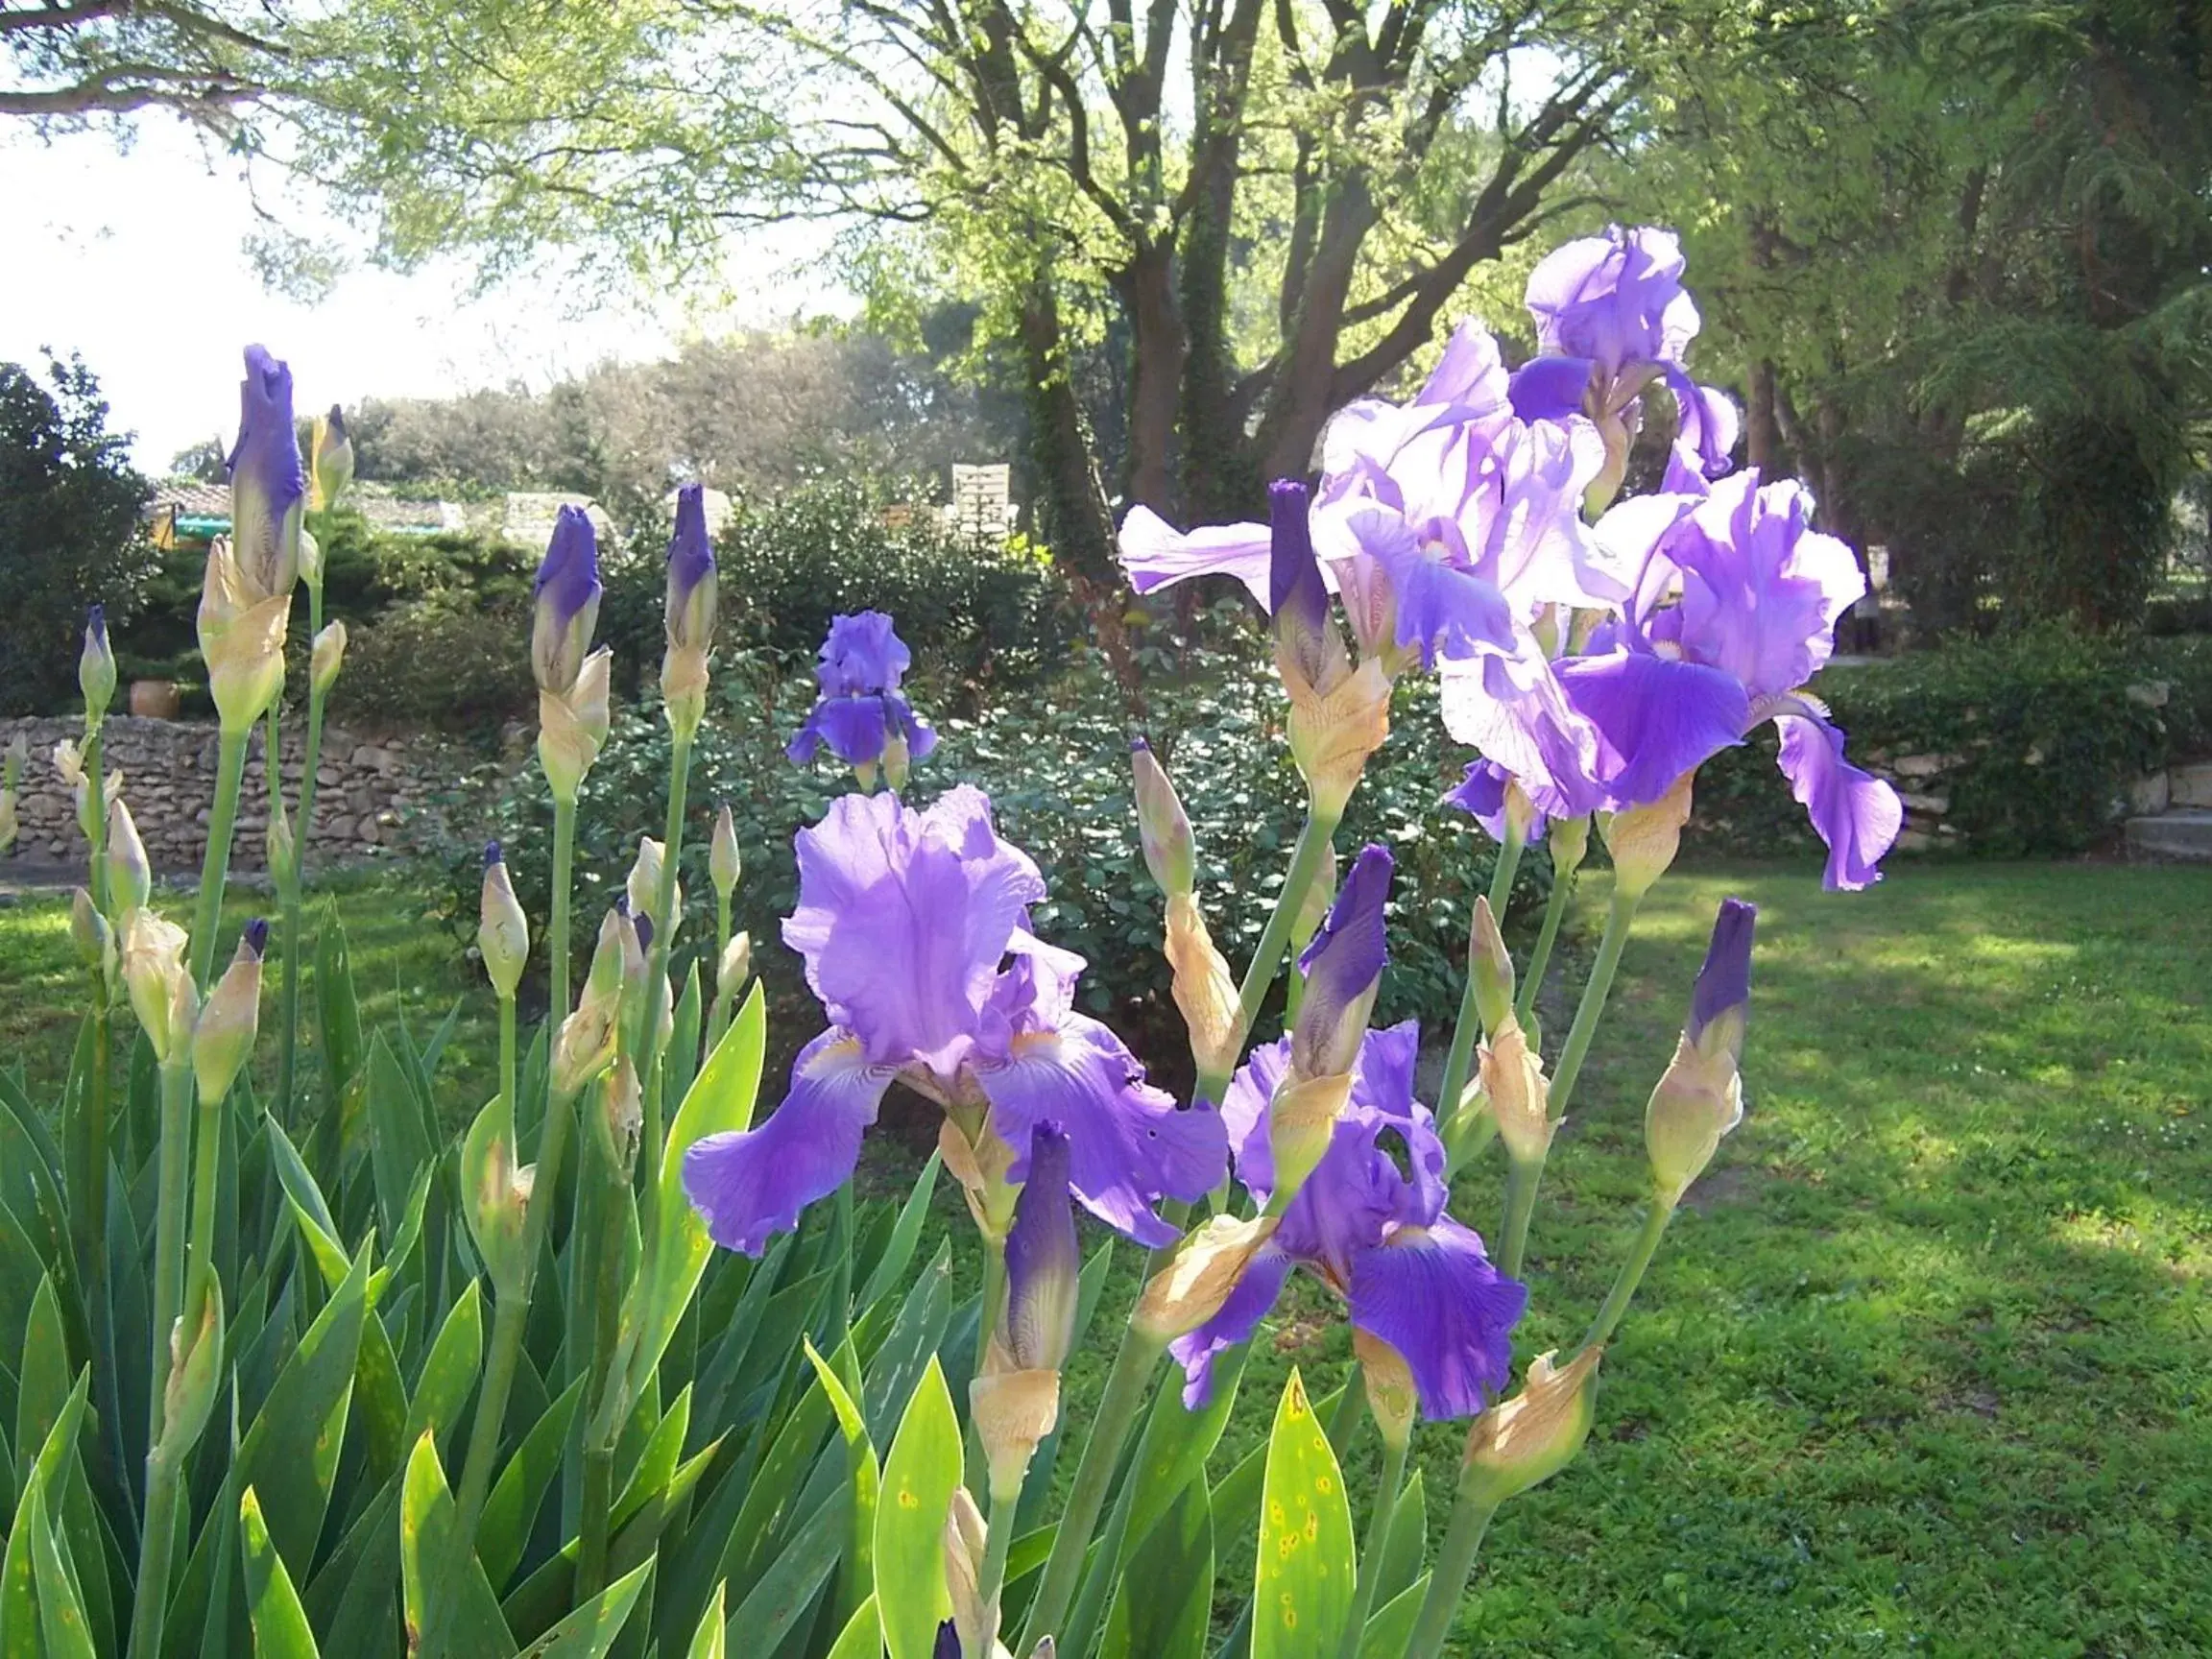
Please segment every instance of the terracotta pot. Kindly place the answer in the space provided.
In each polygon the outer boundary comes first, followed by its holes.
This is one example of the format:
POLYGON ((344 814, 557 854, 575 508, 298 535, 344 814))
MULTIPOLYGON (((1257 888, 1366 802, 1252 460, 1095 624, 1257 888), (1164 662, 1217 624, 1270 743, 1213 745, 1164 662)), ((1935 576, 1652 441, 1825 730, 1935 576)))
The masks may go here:
POLYGON ((180 709, 180 697, 177 685, 171 682, 152 680, 139 680, 132 683, 129 694, 129 709, 133 716, 161 719, 176 719, 180 709))

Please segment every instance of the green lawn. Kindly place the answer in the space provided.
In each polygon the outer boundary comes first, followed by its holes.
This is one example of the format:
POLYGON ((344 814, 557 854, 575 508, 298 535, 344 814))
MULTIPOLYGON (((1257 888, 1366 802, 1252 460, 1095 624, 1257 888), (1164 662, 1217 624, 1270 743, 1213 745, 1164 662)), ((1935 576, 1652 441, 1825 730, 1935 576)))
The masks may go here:
MULTIPOLYGON (((1904 866, 1869 894, 1825 896, 1800 869, 1682 874, 1661 883, 1626 956, 1610 1017, 1556 1149, 1533 1237, 1533 1308, 1519 1357, 1575 1339, 1597 1306, 1638 1219, 1642 1103, 1670 1051, 1715 904, 1733 892, 1763 907, 1746 1073, 1749 1114, 1675 1225, 1604 1365, 1597 1433, 1577 1465, 1500 1515, 1454 1644, 1465 1655, 2134 1655, 2212 1653, 2212 1327, 2205 1284, 2212 1262, 2212 872, 2080 865, 1904 866)), ((424 927, 403 884, 369 880, 337 894, 371 1025, 403 1008, 420 1034, 469 994, 453 1046, 455 1119, 480 1094, 492 1056, 488 999, 447 938, 424 927)), ((0 909, 0 1041, 50 1093, 73 1032, 76 976, 63 906, 39 899, 0 909)), ((1289 1364, 1322 1393, 1342 1378, 1350 1345, 1325 1292, 1302 1283, 1264 1331, 1217 1474, 1261 1435, 1289 1364)), ((1494 1155, 1463 1179, 1455 1211, 1487 1234, 1496 1227, 1500 1183, 1494 1155)), ((1459 1436, 1439 1426, 1419 1440, 1439 1528, 1459 1436)), ((879 1136, 863 1171, 871 1192, 902 1188, 912 1168, 907 1144, 879 1136)), ((1105 1319, 1070 1379, 1069 1419, 1080 1423, 1113 1337, 1105 1319)), ((974 1250, 950 1185, 938 1196, 967 1279, 974 1250)), ((1356 1501, 1374 1478, 1371 1431, 1347 1458, 1356 1501)), ((1602 914, 1603 877, 1586 883, 1579 915, 1602 914)), ((1137 1253, 1122 1250, 1118 1289, 1131 1284, 1137 1253)))

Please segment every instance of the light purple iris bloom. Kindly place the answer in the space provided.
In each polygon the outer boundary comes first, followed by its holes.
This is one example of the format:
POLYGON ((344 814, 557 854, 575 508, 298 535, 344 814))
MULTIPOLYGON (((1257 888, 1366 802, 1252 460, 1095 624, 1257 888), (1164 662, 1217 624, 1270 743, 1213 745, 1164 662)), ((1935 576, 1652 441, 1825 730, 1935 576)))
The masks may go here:
POLYGON ((1654 379, 1664 379, 1680 408, 1680 438, 1695 452, 1707 476, 1725 474, 1741 423, 1735 407, 1720 392, 1693 383, 1684 366, 1685 353, 1701 325, 1695 304, 1681 284, 1685 262, 1675 233, 1650 227, 1615 228, 1599 236, 1577 239, 1556 249, 1538 265, 1528 283, 1526 301, 1538 329, 1539 354, 1511 377, 1511 403, 1524 420, 1557 420, 1574 411, 1619 418, 1654 379))
POLYGON ((717 1243, 753 1254, 850 1176, 884 1092, 897 1079, 942 1104, 987 1108, 989 1129, 1013 1152, 1010 1179, 1024 1179, 1037 1126, 1056 1122, 1068 1140, 1070 1188, 1105 1223, 1149 1246, 1178 1236, 1151 1208, 1164 1196, 1194 1201, 1221 1180, 1227 1154, 1220 1115, 1209 1107, 1180 1112, 1109 1029, 1070 1006, 1083 958, 1041 942, 1028 931, 1028 907, 1046 896, 1035 863, 996 836, 987 797, 964 784, 919 813, 890 795, 840 797, 821 824, 797 834, 800 902, 783 929, 831 1023, 798 1055, 783 1104, 757 1129, 705 1138, 685 1155, 685 1186, 717 1243))
POLYGON ((294 423, 292 376, 289 367, 257 344, 246 348, 239 435, 226 462, 231 495, 233 555, 239 568, 257 592, 263 596, 289 592, 297 578, 300 526, 305 496, 305 479, 294 423))
POLYGON ((878 611, 834 616, 815 669, 822 692, 804 725, 787 745, 786 754, 793 762, 805 765, 824 746, 849 764, 859 766, 878 762, 893 733, 904 734, 910 760, 924 759, 936 747, 936 733, 899 692, 899 685, 911 661, 911 652, 894 632, 892 617, 878 611))
POLYGON ((1765 485, 1750 470, 1714 484, 1707 494, 1645 497, 1617 507, 1599 527, 1641 570, 1623 615, 1595 632, 1584 654, 1552 661, 1492 659, 1445 679, 1443 705, 1447 729, 1517 778, 1540 810, 1558 817, 1657 800, 1678 779, 1769 717, 1781 731, 1781 766, 1830 851, 1825 880, 1830 889, 1858 889, 1878 878, 1877 863, 1896 837, 1903 815, 1894 789, 1844 761, 1841 734, 1802 686, 1831 656, 1837 620, 1866 589, 1856 559, 1845 543, 1809 528, 1812 498, 1794 480, 1765 485))
MULTIPOLYGON (((1624 598, 1626 586, 1603 565, 1578 516, 1582 495, 1604 463, 1602 444, 1580 418, 1530 423, 1514 417, 1495 341, 1469 323, 1455 331, 1436 370, 1410 403, 1358 400, 1334 418, 1323 441, 1323 481, 1310 508, 1310 533, 1327 586, 1339 593, 1360 648, 1416 655, 1431 667, 1438 656, 1469 657, 1484 647, 1507 649, 1545 605, 1596 606, 1624 598)), ((1146 508, 1137 508, 1123 521, 1120 561, 1140 593, 1203 574, 1234 574, 1270 610, 1271 526, 1248 522, 1178 534, 1146 508)))
MULTIPOLYGON (((1186 1374, 1185 1404, 1195 1410, 1210 1398, 1214 1357, 1252 1336, 1296 1266, 1307 1266, 1346 1298, 1354 1326, 1390 1345, 1404 1358, 1419 1390, 1423 1416, 1441 1420, 1472 1415, 1503 1391, 1509 1377, 1509 1334, 1527 1304, 1527 1288, 1489 1262, 1479 1236, 1446 1214, 1446 1154, 1429 1109, 1412 1094, 1419 1028, 1410 1022, 1366 1035, 1353 1065, 1350 1099, 1335 1125, 1328 1149, 1214 1319, 1170 1345, 1186 1374)), ((1223 1107, 1240 1181, 1262 1203, 1274 1185, 1266 1107, 1288 1069, 1289 1043, 1283 1040, 1258 1049, 1233 1079, 1223 1107)))

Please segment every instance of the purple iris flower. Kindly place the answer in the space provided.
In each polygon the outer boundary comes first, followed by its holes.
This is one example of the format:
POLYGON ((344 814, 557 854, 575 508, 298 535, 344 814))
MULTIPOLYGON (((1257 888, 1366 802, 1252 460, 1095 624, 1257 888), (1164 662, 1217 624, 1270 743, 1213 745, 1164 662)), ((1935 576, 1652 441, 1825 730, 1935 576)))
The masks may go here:
POLYGON ((903 733, 911 760, 923 759, 936 747, 936 733, 898 691, 900 682, 911 661, 911 652, 894 631, 892 617, 878 611, 834 616, 815 671, 822 692, 805 723, 787 746, 786 754, 794 763, 807 764, 823 746, 850 765, 862 766, 878 762, 893 733, 903 733))
POLYGON ((1825 880, 1830 889, 1858 889, 1878 878, 1877 862, 1898 834, 1903 813, 1893 788, 1844 761, 1841 734, 1802 686, 1832 654, 1835 623, 1866 589, 1855 557, 1845 543, 1809 528, 1812 498, 1794 480, 1764 485, 1750 470, 1718 482, 1704 494, 1641 498, 1613 510, 1599 527, 1640 570, 1623 617, 1595 631, 1584 654, 1548 663, 1535 657, 1493 658, 1446 678, 1442 701, 1447 728, 1518 779, 1540 811, 1567 817, 1656 800, 1678 778, 1770 717, 1781 729, 1781 767, 1830 851, 1825 880))
MULTIPOLYGON (((1418 1025, 1412 1021, 1366 1035, 1353 1063, 1350 1099, 1337 1119, 1327 1150, 1214 1320, 1170 1345, 1186 1373, 1185 1404, 1196 1410, 1211 1395, 1213 1363, 1219 1352, 1250 1339, 1295 1266, 1307 1266, 1346 1297, 1354 1326, 1389 1344, 1404 1358, 1419 1390, 1423 1414, 1432 1420, 1470 1416, 1503 1390, 1509 1378, 1509 1335, 1527 1302, 1527 1288, 1489 1262, 1479 1236, 1446 1214, 1446 1154, 1430 1112, 1413 1094, 1418 1025), (1396 1136, 1404 1162, 1383 1141, 1396 1136)), ((1274 1183, 1266 1109, 1289 1067, 1289 1041, 1258 1048, 1232 1080, 1223 1108, 1240 1182, 1262 1203, 1274 1183)))
POLYGON ((1736 408, 1721 393, 1693 383, 1684 367, 1685 351, 1701 325, 1695 304, 1680 283, 1685 264, 1676 234, 1662 228, 1611 227, 1603 235, 1571 241, 1551 252, 1530 275, 1526 304, 1537 324, 1539 354, 1511 377, 1511 404, 1525 420, 1555 420, 1575 411, 1618 418, 1653 379, 1664 379, 1680 407, 1680 432, 1709 477, 1727 472, 1740 423, 1736 408))
POLYGON ((853 1173, 864 1130, 895 1079, 946 1105, 987 1109, 989 1128, 1011 1152, 1010 1179, 1025 1179, 1036 1127, 1050 1120, 1067 1136, 1070 1188, 1099 1219, 1148 1246, 1169 1243, 1177 1235, 1151 1208, 1164 1196, 1194 1201, 1222 1178, 1227 1149, 1219 1113, 1208 1107, 1180 1112, 1109 1029, 1070 1006, 1083 958, 1037 940, 1028 930, 1028 908, 1046 895, 1035 863, 996 836, 987 797, 964 784, 918 813, 891 795, 840 797, 820 824, 797 834, 800 902, 783 929, 831 1023, 798 1055, 784 1103, 757 1129, 705 1138, 686 1154, 684 1183, 717 1243, 753 1254, 853 1173))
POLYGON ((596 563, 596 535, 588 514, 573 505, 559 507, 554 527, 534 581, 533 669, 541 689, 560 694, 574 685, 590 649, 603 592, 596 563))
POLYGON ((694 483, 684 486, 679 493, 673 534, 667 556, 666 629, 671 644, 703 648, 709 642, 713 630, 717 599, 716 565, 706 523, 703 486, 694 483))
MULTIPOLYGON (((1591 606, 1617 602, 1627 589, 1603 565, 1578 516, 1581 497, 1605 462, 1602 443, 1580 416, 1531 423, 1517 418, 1507 402, 1505 374, 1491 336, 1471 323, 1456 330, 1433 374, 1407 405, 1361 399, 1336 416, 1323 439, 1323 480, 1311 506, 1311 533, 1327 585, 1338 592, 1362 649, 1417 654, 1423 662, 1507 647, 1545 605, 1591 606)), ((1249 523, 1177 533, 1147 509, 1138 508, 1123 521, 1120 561, 1140 593, 1205 573, 1233 574, 1272 610, 1270 526, 1249 523)))
MULTIPOLYGON (((1468 765, 1461 783, 1445 797, 1445 804, 1471 814, 1495 842, 1502 844, 1507 839, 1507 789, 1515 779, 1494 759, 1482 758, 1468 765)), ((1535 813, 1526 837, 1528 842, 1542 841, 1548 820, 1540 809, 1535 813)))
POLYGON ((232 553, 240 572, 260 597, 289 592, 297 578, 300 528, 306 489, 294 421, 292 374, 288 367, 257 344, 245 349, 245 376, 241 384, 241 421, 237 440, 226 463, 231 493, 232 553))

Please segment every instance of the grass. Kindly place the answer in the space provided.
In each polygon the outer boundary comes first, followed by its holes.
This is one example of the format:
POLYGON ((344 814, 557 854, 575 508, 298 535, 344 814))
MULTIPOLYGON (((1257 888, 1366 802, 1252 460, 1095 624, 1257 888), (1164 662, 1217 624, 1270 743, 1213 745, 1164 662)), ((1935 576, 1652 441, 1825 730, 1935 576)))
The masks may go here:
MULTIPOLYGON (((1547 1181, 1531 1250, 1532 1305, 1516 1358, 1575 1340, 1600 1299, 1640 1218, 1642 1103, 1671 1047, 1715 904, 1733 892, 1763 908, 1746 1074, 1749 1113, 1675 1224, 1604 1364, 1595 1433, 1577 1464, 1500 1514, 1451 1649, 1465 1655, 2077 1655, 2106 1659, 2212 1651, 2212 1144, 2205 1118, 2212 1068, 2212 872, 2080 865, 1906 866, 1869 894, 1825 895, 1798 868, 1694 872, 1665 880, 1649 900, 1547 1181)), ((344 885, 335 896, 371 1027, 404 1010, 419 1035, 468 996, 451 1049, 455 1118, 488 1088, 491 1003, 448 939, 422 927, 406 886, 391 879, 344 885)), ((51 1094, 73 1039, 78 980, 63 904, 37 898, 0 910, 0 1042, 51 1094)), ((1264 1329, 1216 1475, 1260 1439, 1291 1364, 1319 1394, 1342 1381, 1350 1343, 1328 1293, 1301 1281, 1264 1329)), ((920 1120, 875 1139, 862 1176, 871 1193, 904 1190, 920 1120)), ((1441 1529, 1460 1430, 1437 1424, 1419 1433, 1433 1531, 1441 1529)), ((1106 1314, 1069 1376, 1068 1420, 1082 1423, 1116 1335, 1106 1314)), ((1494 1232, 1502 1186, 1495 1155, 1461 1180, 1455 1212, 1494 1232)), ((942 1183, 938 1214, 970 1279, 974 1252, 959 1199, 942 1183)), ((1376 1443, 1365 1430, 1346 1459, 1357 1509, 1374 1478, 1376 1443)), ((1224 1580, 1249 1577, 1248 1542, 1222 1547, 1224 1580)), ((1117 1300, 1133 1286, 1137 1251, 1118 1253, 1117 1300)), ((1602 877, 1586 882, 1578 912, 1602 913, 1602 877)), ((1569 1003, 1551 996, 1548 1024, 1562 1029, 1569 1003)))

